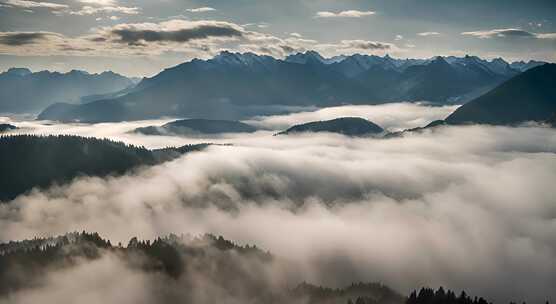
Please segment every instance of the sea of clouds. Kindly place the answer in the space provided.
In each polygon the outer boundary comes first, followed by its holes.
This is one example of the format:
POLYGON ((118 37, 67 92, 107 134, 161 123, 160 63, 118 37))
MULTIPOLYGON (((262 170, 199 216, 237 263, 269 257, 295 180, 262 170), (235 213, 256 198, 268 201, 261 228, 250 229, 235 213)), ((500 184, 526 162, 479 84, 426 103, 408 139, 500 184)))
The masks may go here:
MULTIPOLYGON (((84 230, 97 232, 113 241, 126 243, 133 236, 149 239, 170 233, 214 233, 239 242, 258 245, 294 265, 298 280, 331 286, 343 286, 355 281, 379 281, 404 293, 422 286, 440 286, 482 295, 499 302, 509 300, 537 302, 555 298, 556 264, 556 130, 541 126, 509 127, 474 126, 443 127, 389 139, 352 138, 331 134, 272 136, 275 131, 297 123, 343 116, 365 117, 390 130, 418 127, 448 115, 454 108, 404 104, 382 106, 344 107, 286 115, 255 118, 249 122, 268 129, 251 135, 230 135, 208 138, 146 136, 128 133, 136 127, 163 124, 169 120, 111 124, 84 125, 48 124, 42 122, 5 120, 23 127, 17 132, 36 134, 73 134, 110 138, 153 148, 199 142, 231 143, 233 146, 213 146, 204 152, 192 153, 174 161, 119 177, 104 178, 85 177, 68 184, 26 194, 0 206, 0 241, 46 236, 84 230)), ((147 287, 149 280, 114 266, 115 271, 130 276, 129 284, 147 287)), ((102 268, 112 257, 97 261, 100 277, 109 275, 102 268)), ((53 284, 66 278, 67 273, 53 274, 53 284)), ((53 296, 47 288, 42 296, 53 296)))

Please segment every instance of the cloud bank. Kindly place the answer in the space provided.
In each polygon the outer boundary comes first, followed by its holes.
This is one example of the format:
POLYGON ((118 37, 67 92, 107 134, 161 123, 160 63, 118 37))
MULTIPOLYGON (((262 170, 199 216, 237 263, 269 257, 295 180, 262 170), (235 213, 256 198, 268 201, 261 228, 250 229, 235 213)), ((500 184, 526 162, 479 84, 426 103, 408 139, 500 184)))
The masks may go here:
POLYGON ((20 46, 24 45, 33 44, 49 38, 49 36, 59 36, 55 33, 45 32, 5 32, 0 34, 0 44, 8 46, 20 46))
POLYGON ((390 103, 390 104, 367 106, 348 106, 330 107, 312 111, 306 111, 284 115, 264 116, 254 118, 245 122, 264 129, 277 130, 284 130, 294 125, 313 121, 328 120, 340 117, 361 117, 371 121, 390 131, 399 131, 424 126, 433 121, 444 119, 455 110, 459 106, 430 107, 413 103, 390 103))
POLYGON ((243 36, 242 28, 237 27, 232 24, 224 22, 194 22, 188 27, 184 27, 176 30, 161 28, 163 29, 149 29, 137 26, 119 26, 111 30, 111 34, 118 36, 117 41, 132 45, 139 44, 143 42, 187 42, 194 40, 222 37, 223 38, 233 38, 243 36))
POLYGON ((84 230, 97 231, 115 241, 126 241, 133 236, 152 238, 172 232, 196 233, 211 232, 245 243, 256 244, 299 265, 300 279, 332 286, 340 286, 355 281, 380 281, 403 292, 425 285, 441 286, 487 296, 496 301, 523 300, 540 302, 555 296, 552 284, 556 278, 556 212, 553 183, 556 178, 556 130, 539 127, 515 128, 472 126, 444 127, 395 139, 353 139, 335 135, 325 135, 272 137, 268 134, 233 139, 234 146, 214 147, 203 153, 190 154, 176 161, 117 178, 81 178, 68 185, 28 194, 0 206, 0 240, 6 240, 84 230))

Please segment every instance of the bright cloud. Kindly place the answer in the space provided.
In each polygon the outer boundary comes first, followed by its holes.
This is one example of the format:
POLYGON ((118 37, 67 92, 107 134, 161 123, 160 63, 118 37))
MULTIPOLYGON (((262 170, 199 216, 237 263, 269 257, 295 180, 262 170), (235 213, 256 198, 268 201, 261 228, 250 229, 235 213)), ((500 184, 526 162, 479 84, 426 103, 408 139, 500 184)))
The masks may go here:
POLYGON ((347 10, 346 11, 334 12, 325 11, 321 11, 317 12, 315 17, 320 18, 359 18, 373 15, 376 13, 372 11, 347 10))
POLYGON ((188 12, 196 13, 200 13, 207 12, 215 11, 217 10, 211 7, 198 7, 200 8, 187 9, 188 12))
POLYGON ((463 35, 476 37, 481 39, 500 38, 526 38, 549 39, 556 39, 556 33, 537 33, 524 30, 517 28, 508 28, 504 29, 499 29, 476 31, 462 32, 461 34, 463 35))

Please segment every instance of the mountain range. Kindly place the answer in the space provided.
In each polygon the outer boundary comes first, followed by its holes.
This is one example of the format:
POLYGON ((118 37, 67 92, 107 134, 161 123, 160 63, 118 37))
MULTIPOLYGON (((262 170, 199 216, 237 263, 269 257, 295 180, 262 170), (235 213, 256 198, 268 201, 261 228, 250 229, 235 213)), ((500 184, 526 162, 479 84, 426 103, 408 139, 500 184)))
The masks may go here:
POLYGON ((0 113, 37 113, 41 111, 52 104, 61 102, 72 103, 79 103, 83 97, 96 94, 105 94, 123 90, 134 85, 132 80, 118 74, 111 72, 106 72, 99 74, 90 74, 86 72, 76 70, 66 73, 43 71, 34 73, 25 68, 12 68, 5 72, 0 74, 0 113))
POLYGON ((436 57, 429 59, 395 59, 389 56, 356 55, 342 56, 326 59, 316 52, 310 51, 305 53, 292 55, 283 60, 251 53, 237 53, 223 52, 209 60, 196 59, 165 70, 151 78, 146 78, 133 88, 112 96, 100 96, 101 99, 78 105, 62 103, 51 106, 39 115, 39 119, 88 122, 120 121, 157 118, 165 116, 231 120, 236 120, 255 115, 266 114, 277 107, 332 106, 347 104, 374 104, 398 101, 426 101, 440 104, 451 103, 462 103, 480 95, 536 63, 510 64, 499 58, 489 61, 472 56, 458 57, 436 57))

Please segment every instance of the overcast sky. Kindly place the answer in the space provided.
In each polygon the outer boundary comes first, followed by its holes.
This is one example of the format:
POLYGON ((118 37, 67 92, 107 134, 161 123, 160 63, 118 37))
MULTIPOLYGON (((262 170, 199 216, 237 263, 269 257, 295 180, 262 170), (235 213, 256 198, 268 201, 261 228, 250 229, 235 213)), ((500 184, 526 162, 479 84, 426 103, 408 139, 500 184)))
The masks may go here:
POLYGON ((556 62, 556 0, 467 0, 463 1, 427 0, 244 0, 77 0, 0 0, 0 71, 15 66, 25 66, 35 71, 44 69, 65 71, 73 69, 82 69, 94 72, 110 70, 132 76, 150 76, 165 68, 197 57, 208 58, 222 50, 247 51, 281 57, 288 54, 313 49, 327 56, 356 53, 384 55, 406 58, 472 54, 488 58, 502 57, 510 61, 535 59, 556 62))

